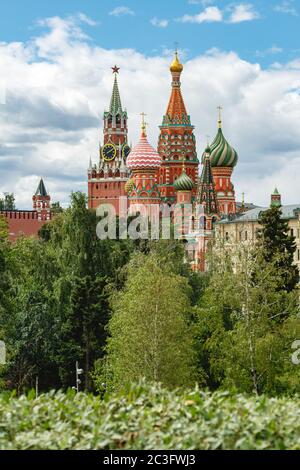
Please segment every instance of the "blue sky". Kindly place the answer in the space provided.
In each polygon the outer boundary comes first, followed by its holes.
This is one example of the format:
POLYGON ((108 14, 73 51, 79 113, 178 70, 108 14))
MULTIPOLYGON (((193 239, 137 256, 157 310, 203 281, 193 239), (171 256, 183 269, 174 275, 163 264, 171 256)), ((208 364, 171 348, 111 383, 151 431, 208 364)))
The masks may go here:
POLYGON ((98 149, 102 139, 102 115, 109 103, 113 81, 111 67, 115 64, 121 67, 118 79, 123 104, 129 115, 129 138, 134 145, 139 137, 140 112, 147 113, 149 141, 156 147, 160 125, 168 103, 171 79, 169 69, 176 41, 184 67, 182 85, 184 100, 194 126, 199 160, 206 145, 208 135, 213 139, 217 130, 217 106, 223 105, 223 133, 239 154, 239 161, 233 175, 238 200, 245 192, 247 201, 262 205, 269 204, 270 194, 277 185, 285 204, 300 203, 299 179, 300 171, 300 43, 299 35, 300 15, 300 0, 239 0, 235 2, 212 0, 130 0, 53 0, 49 2, 33 0, 11 0, 1 5, 0 26, 0 192, 15 192, 18 208, 31 208, 31 198, 42 175, 53 200, 67 205, 71 191, 87 191, 87 172, 90 156, 95 164, 99 159, 98 149))
POLYGON ((54 0, 50 2, 34 0, 11 0, 1 5, 0 28, 0 41, 25 41, 30 39, 35 32, 37 20, 47 17, 58 16, 65 17, 81 11, 98 24, 95 28, 87 24, 82 27, 94 41, 106 48, 133 48, 147 55, 161 54, 164 50, 173 48, 175 42, 179 42, 179 48, 186 52, 186 58, 192 58, 214 47, 227 51, 235 50, 242 58, 252 62, 258 61, 265 67, 275 62, 288 61, 297 56, 300 48, 299 40, 300 0, 259 0, 230 2, 232 1, 208 0, 129 0, 54 0), (233 20, 233 13, 242 6, 244 15, 236 16, 233 20), (217 10, 221 13, 222 21, 218 15, 217 10))

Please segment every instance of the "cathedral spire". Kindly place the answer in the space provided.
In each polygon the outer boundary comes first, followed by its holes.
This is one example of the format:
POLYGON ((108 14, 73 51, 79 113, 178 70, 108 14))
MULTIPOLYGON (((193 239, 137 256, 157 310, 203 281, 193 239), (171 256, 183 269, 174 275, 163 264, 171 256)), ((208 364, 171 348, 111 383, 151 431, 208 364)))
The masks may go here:
POLYGON ((191 123, 190 117, 187 113, 181 90, 181 84, 180 79, 183 68, 176 49, 173 61, 170 67, 170 71, 172 76, 172 85, 171 94, 166 112, 163 117, 163 121, 160 127, 160 133, 158 145, 158 151, 162 159, 162 164, 159 175, 159 188, 164 202, 171 203, 176 202, 178 193, 175 192, 174 182, 179 178, 182 172, 182 166, 181 155, 185 155, 185 161, 186 173, 194 185, 191 195, 193 201, 197 195, 196 184, 198 177, 198 169, 199 163, 196 150, 196 140, 193 132, 194 128, 191 123))
POLYGON ((183 70, 183 66, 180 62, 177 51, 176 50, 174 59, 171 64, 170 69, 172 77, 172 89, 170 98, 167 110, 163 120, 163 125, 177 125, 181 124, 186 125, 190 125, 190 118, 187 114, 186 108, 184 102, 181 92, 181 84, 180 80, 181 74, 183 70))
POLYGON ((211 156, 211 150, 209 146, 208 146, 205 151, 204 155, 203 168, 200 180, 199 189, 198 199, 198 203, 203 205, 205 214, 210 216, 218 214, 218 206, 217 197, 215 189, 214 180, 212 171, 210 158, 211 156))

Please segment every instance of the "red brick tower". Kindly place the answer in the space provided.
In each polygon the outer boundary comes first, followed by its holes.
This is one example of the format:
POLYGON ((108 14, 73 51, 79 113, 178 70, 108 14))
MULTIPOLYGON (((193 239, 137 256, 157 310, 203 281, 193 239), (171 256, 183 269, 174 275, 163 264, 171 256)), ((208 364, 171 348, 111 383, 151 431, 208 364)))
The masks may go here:
POLYGON ((119 196, 126 196, 125 187, 129 174, 126 165, 127 156, 129 155, 130 149, 128 142, 127 113, 122 107, 118 85, 117 76, 120 69, 116 66, 112 68, 114 75, 114 82, 112 95, 109 110, 104 112, 104 127, 103 131, 104 135, 103 144, 100 148, 100 159, 98 165, 93 165, 91 160, 88 172, 88 204, 89 208, 96 208, 103 203, 109 203, 115 206, 117 215, 119 212, 119 196))
POLYGON ((181 91, 181 86, 180 77, 183 70, 183 66, 178 59, 178 53, 176 52, 175 57, 170 67, 172 78, 172 91, 167 110, 163 120, 162 126, 160 126, 160 133, 158 147, 158 151, 162 159, 162 164, 159 175, 159 186, 162 199, 163 202, 171 203, 176 202, 176 196, 174 188, 174 182, 181 175, 182 157, 185 161, 186 173, 192 180, 195 185, 192 193, 193 199, 196 197, 196 187, 199 162, 197 158, 195 137, 193 132, 194 128, 191 124, 190 117, 187 113, 181 91))
POLYGON ((35 194, 32 199, 33 199, 33 209, 37 212, 37 216, 38 220, 43 221, 51 220, 51 212, 50 203, 51 199, 47 192, 44 184, 43 179, 41 179, 35 194))

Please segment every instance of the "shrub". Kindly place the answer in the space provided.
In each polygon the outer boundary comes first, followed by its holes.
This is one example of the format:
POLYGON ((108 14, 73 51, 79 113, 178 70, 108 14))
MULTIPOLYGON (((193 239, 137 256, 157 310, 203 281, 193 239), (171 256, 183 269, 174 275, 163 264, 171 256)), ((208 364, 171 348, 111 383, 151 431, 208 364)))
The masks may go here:
POLYGON ((61 392, 52 392, 40 396, 36 399, 31 396, 22 396, 18 398, 4 394, 0 396, 0 449, 107 449, 269 449, 300 449, 300 397, 286 398, 249 397, 225 392, 210 393, 197 390, 183 391, 169 391, 159 386, 142 383, 132 387, 125 392, 118 392, 105 396, 103 400, 98 397, 81 393, 76 395, 72 390, 65 394, 61 392))

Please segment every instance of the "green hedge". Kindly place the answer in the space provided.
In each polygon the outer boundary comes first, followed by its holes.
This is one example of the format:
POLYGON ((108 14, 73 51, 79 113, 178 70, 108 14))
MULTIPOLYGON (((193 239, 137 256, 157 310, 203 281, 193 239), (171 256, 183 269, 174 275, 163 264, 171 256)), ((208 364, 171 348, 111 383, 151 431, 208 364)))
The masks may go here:
POLYGON ((170 392, 158 386, 141 384, 132 388, 125 393, 113 393, 102 401, 97 397, 81 393, 76 396, 73 391, 67 393, 53 392, 35 398, 23 396, 16 398, 5 395, 0 396, 0 449, 177 449, 300 449, 300 398, 291 399, 287 398, 247 397, 226 392, 207 393, 196 390, 187 392, 179 391, 170 392))

